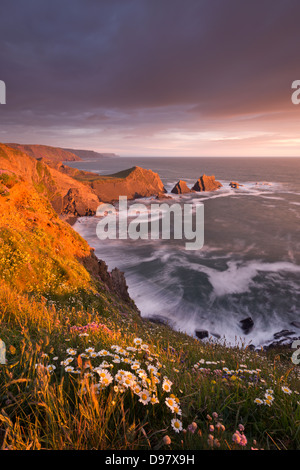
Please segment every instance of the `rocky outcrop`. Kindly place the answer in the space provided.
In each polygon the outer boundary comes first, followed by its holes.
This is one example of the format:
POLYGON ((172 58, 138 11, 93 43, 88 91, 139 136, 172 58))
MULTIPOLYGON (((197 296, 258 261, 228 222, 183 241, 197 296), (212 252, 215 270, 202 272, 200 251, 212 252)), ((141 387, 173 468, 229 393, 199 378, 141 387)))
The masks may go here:
POLYGON ((109 176, 99 177, 98 175, 92 174, 89 181, 87 175, 84 183, 91 187, 100 200, 107 203, 119 200, 119 196, 127 196, 128 199, 132 199, 144 197, 161 196, 165 194, 166 190, 158 174, 150 170, 135 166, 135 167, 129 169, 109 176))
POLYGON ((171 193, 178 194, 184 194, 192 192, 194 192, 188 187, 186 182, 182 180, 179 180, 171 191, 171 193))
POLYGON ((239 183, 235 182, 231 182, 230 181, 229 186, 234 189, 238 189, 239 187, 239 183))
POLYGON ((215 176, 214 175, 208 176, 204 174, 200 177, 192 188, 192 190, 199 192, 206 191, 213 191, 218 189, 223 186, 220 182, 215 180, 215 176))
POLYGON ((87 270, 92 274, 94 278, 99 279, 105 284, 110 291, 116 294, 123 300, 136 308, 136 307, 133 301, 130 297, 128 292, 128 288, 124 274, 118 268, 114 268, 110 273, 107 265, 103 260, 98 259, 92 248, 90 256, 86 257, 82 261, 87 270))
POLYGON ((254 326, 254 322, 252 318, 250 317, 248 317, 240 321, 240 325, 242 330, 243 330, 245 334, 247 334, 252 330, 254 326))
POLYGON ((195 330, 195 333, 198 339, 204 339, 209 337, 209 332, 206 330, 195 330))
POLYGON ((285 329, 273 334, 273 340, 272 340, 266 345, 264 347, 265 350, 276 349, 284 348, 288 349, 292 348, 294 342, 300 340, 300 336, 294 331, 292 331, 285 329))
POLYGON ((70 188, 66 195, 62 199, 62 213, 65 214, 72 215, 77 217, 86 216, 91 216, 95 214, 96 210, 99 205, 98 199, 95 205, 86 202, 85 198, 80 192, 78 188, 70 188))

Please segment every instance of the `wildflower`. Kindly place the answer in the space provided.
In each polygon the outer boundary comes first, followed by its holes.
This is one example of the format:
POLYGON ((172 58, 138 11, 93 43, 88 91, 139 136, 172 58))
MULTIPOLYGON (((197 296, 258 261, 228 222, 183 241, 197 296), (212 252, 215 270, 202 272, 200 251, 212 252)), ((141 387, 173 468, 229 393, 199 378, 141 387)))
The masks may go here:
POLYGON ((122 348, 119 348, 118 353, 122 355, 127 356, 128 354, 128 352, 122 348))
POLYGON ((172 409, 173 413, 180 415, 182 414, 180 407, 179 407, 177 403, 172 409))
POLYGON ((69 373, 74 371, 74 367, 72 366, 66 366, 65 369, 65 371, 69 373))
POLYGON ((159 403, 159 401, 156 395, 152 395, 151 400, 150 398, 150 403, 153 405, 159 403))
POLYGON ((176 404, 176 403, 175 399, 171 397, 167 397, 165 401, 166 405, 172 410, 173 408, 176 404))
POLYGON ((163 444, 165 445, 169 445, 171 444, 171 440, 169 436, 167 435, 163 437, 163 444))
POLYGON ((73 356, 71 355, 76 355, 77 351, 76 350, 72 348, 68 348, 66 352, 70 355, 73 356))
POLYGON ((100 378, 100 384, 106 386, 107 386, 113 381, 113 377, 112 376, 107 370, 99 368, 98 370, 97 368, 97 372, 100 378))
POLYGON ((135 338, 133 341, 133 342, 136 346, 140 346, 142 343, 142 339, 138 338, 135 338))
POLYGON ((165 392, 170 392, 172 384, 172 382, 168 379, 165 377, 163 381, 162 387, 165 392))
POLYGON ((233 435, 232 437, 232 441, 236 443, 236 444, 240 444, 241 440, 241 435, 237 430, 233 435))
POLYGON ((131 365, 131 369, 134 370, 138 370, 140 367, 140 363, 136 361, 134 361, 131 365))
POLYGON ((122 385, 126 387, 127 388, 131 388, 134 384, 134 383, 133 379, 129 376, 123 378, 122 385))
POLYGON ((268 399, 264 400, 264 404, 268 406, 271 406, 272 405, 272 401, 274 400, 266 400, 268 399))
POLYGON ((150 373, 157 374, 158 371, 156 367, 155 366, 150 364, 147 368, 150 373))
POLYGON ((215 438, 213 442, 213 445, 218 448, 220 447, 220 441, 219 440, 215 438))
POLYGON ((106 350, 102 350, 97 354, 100 356, 107 356, 111 354, 106 350))
POLYGON ((171 425, 173 429, 176 433, 179 433, 182 429, 182 422, 176 418, 175 418, 171 420, 171 425))
POLYGON ((90 354, 90 353, 94 352, 94 348, 92 347, 88 347, 90 348, 85 349, 86 352, 90 354))
POLYGON ((68 357, 70 358, 66 358, 63 362, 62 360, 61 365, 65 365, 66 366, 70 364, 73 360, 73 359, 72 357, 68 357))
POLYGON ((263 400, 262 400, 258 398, 257 397, 254 401, 255 403, 259 405, 263 404, 263 400))
POLYGON ((47 366, 47 370, 50 372, 53 372, 56 368, 56 366, 51 364, 47 366))
POLYGON ((274 400, 274 396, 272 394, 266 393, 265 394, 266 401, 267 400, 272 402, 274 400))
POLYGON ((284 386, 281 387, 281 388, 283 392, 287 394, 291 394, 292 392, 288 387, 284 386))
POLYGON ((142 404, 147 405, 149 402, 151 398, 150 397, 148 390, 144 389, 139 393, 140 400, 139 400, 142 404))
POLYGON ((225 431, 225 427, 222 423, 218 422, 215 427, 216 427, 217 431, 223 432, 225 431))
POLYGON ((93 377, 94 375, 90 372, 86 372, 84 375, 84 377, 89 378, 89 377, 93 377))
POLYGON ((207 442, 210 447, 213 447, 214 437, 214 436, 210 434, 209 433, 207 442))
POLYGON ((193 422, 188 426, 188 431, 192 433, 193 435, 194 433, 197 429, 197 423, 193 422))

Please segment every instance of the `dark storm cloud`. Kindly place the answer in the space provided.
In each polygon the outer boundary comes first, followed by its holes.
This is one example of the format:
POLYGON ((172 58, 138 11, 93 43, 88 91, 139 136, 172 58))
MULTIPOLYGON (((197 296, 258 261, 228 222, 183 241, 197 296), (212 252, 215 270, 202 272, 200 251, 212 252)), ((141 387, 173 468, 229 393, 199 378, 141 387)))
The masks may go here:
POLYGON ((0 78, 7 83, 7 101, 5 115, 1 108, 0 121, 4 125, 42 125, 93 126, 109 121, 115 127, 124 115, 134 125, 141 116, 141 111, 158 107, 170 107, 170 121, 173 106, 187 108, 186 119, 192 121, 195 115, 210 118, 280 111, 290 106, 290 87, 293 80, 299 78, 300 29, 299 24, 300 4, 297 0, 62 0, 1 0, 0 54, 0 78), (114 110, 113 116, 108 110, 114 110))

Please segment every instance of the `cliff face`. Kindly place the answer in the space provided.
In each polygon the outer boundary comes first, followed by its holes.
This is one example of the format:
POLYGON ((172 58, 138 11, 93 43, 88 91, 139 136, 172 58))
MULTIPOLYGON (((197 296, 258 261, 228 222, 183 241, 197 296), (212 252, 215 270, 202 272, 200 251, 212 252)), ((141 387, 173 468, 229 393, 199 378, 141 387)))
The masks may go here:
POLYGON ((52 161, 56 162, 65 161, 81 161, 81 158, 76 154, 71 151, 66 150, 61 148, 48 146, 44 145, 29 145, 14 143, 10 143, 5 145, 15 149, 27 154, 29 156, 36 159, 44 159, 47 161, 52 161))
POLYGON ((158 174, 139 167, 135 167, 112 175, 101 177, 97 174, 74 169, 55 161, 48 161, 43 158, 38 160, 19 150, 4 144, 0 144, 0 171, 11 172, 22 179, 31 183, 39 193, 47 197, 56 212, 72 218, 76 217, 94 215, 99 205, 103 202, 111 203, 118 200, 120 196, 127 196, 128 200, 141 197, 160 196, 164 195, 166 191, 158 174))
POLYGON ((20 151, 0 143, 0 170, 12 173, 22 180, 26 181, 33 185, 37 191, 48 199, 55 210, 58 214, 71 214, 77 216, 91 215, 95 213, 100 203, 99 199, 91 188, 87 188, 84 184, 70 177, 47 165, 43 160, 39 161, 20 151))
MULTIPOLYGON (((69 295, 78 290, 97 293, 102 291, 115 295, 138 312, 128 293, 125 276, 116 268, 110 273, 105 262, 98 259, 86 241, 81 238, 71 227, 60 219, 45 197, 38 192, 33 184, 12 172, 1 169, 0 174, 0 255, 1 267, 0 284, 2 279, 19 292, 39 294, 45 296, 52 295, 63 298, 68 291, 69 295)), ((0 147, 0 167, 4 159, 0 147)))

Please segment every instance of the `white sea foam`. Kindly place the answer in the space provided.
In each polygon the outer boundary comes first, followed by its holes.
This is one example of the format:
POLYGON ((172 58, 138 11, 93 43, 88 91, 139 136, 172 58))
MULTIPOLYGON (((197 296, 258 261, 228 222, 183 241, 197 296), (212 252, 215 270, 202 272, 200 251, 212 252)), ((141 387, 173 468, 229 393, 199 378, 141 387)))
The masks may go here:
MULTIPOLYGON (((151 240, 133 244, 126 240, 117 240, 101 242, 97 239, 95 229, 98 218, 81 218, 74 227, 96 250, 96 254, 107 262, 110 270, 117 266, 125 272, 130 294, 145 317, 158 315, 170 319, 171 326, 194 336, 195 329, 206 329, 211 333, 219 334, 232 344, 237 342, 252 343, 259 345, 272 340, 273 334, 288 327, 290 320, 297 320, 300 288, 297 278, 300 272, 297 238, 288 233, 289 225, 283 220, 281 233, 268 232, 269 226, 263 227, 259 224, 263 219, 263 211, 257 225, 255 220, 248 219, 243 231, 228 231, 227 219, 232 206, 240 211, 252 204, 252 217, 256 213, 254 209, 263 201, 286 201, 290 210, 294 210, 298 218, 296 206, 300 205, 296 197, 290 201, 292 195, 298 197, 299 193, 290 190, 287 184, 273 183, 269 186, 251 181, 244 181, 237 191, 229 187, 229 181, 221 180, 224 187, 217 191, 181 195, 169 194, 174 202, 205 203, 211 200, 217 201, 206 207, 216 211, 213 228, 220 228, 220 237, 209 240, 200 251, 188 255, 183 245, 151 240), (248 335, 244 335, 239 325, 240 320, 251 315, 256 325, 248 335), (257 229, 263 244, 256 243, 253 235, 257 229), (275 294, 278 298, 278 309, 274 298, 275 294), (192 283, 189 290, 186 278, 192 283), (247 233, 247 226, 251 227, 251 233, 247 233), (229 239, 227 235, 233 235, 233 239, 229 239), (261 305, 260 296, 265 304, 261 305), (238 197, 242 203, 236 203, 238 197), (190 290, 194 294, 189 296, 190 290), (277 252, 279 246, 281 251, 277 252)), ((163 182, 169 191, 179 180, 163 182)), ((154 198, 146 198, 141 201, 150 205, 154 198)), ((289 221, 293 224, 296 218, 291 215, 289 221)), ((264 203, 259 207, 265 210, 268 205, 264 203)), ((272 209, 276 218, 276 204, 272 209)), ((184 179, 192 186, 193 180, 184 179)), ((237 217, 245 214, 238 212, 237 217)), ((278 214, 282 217, 283 211, 278 214)))

